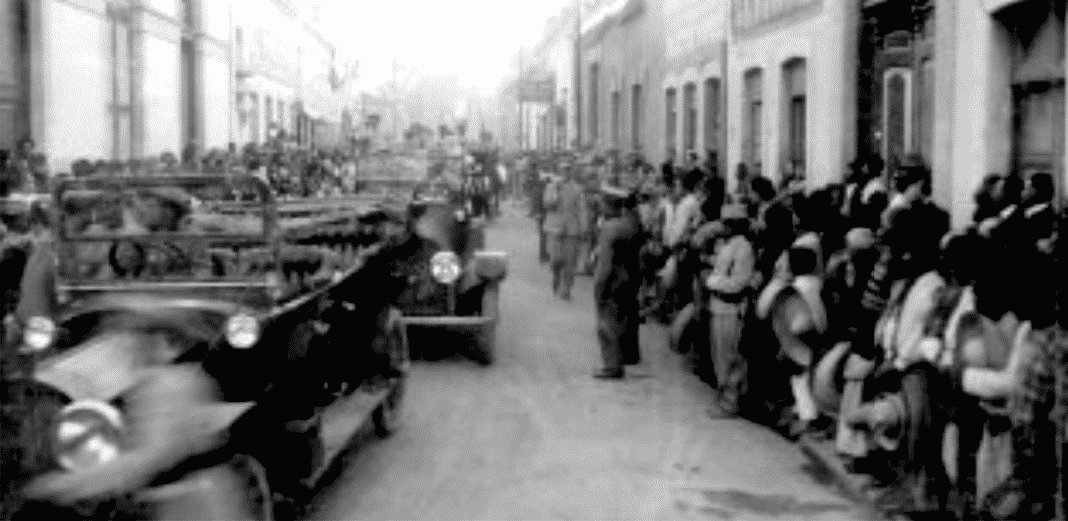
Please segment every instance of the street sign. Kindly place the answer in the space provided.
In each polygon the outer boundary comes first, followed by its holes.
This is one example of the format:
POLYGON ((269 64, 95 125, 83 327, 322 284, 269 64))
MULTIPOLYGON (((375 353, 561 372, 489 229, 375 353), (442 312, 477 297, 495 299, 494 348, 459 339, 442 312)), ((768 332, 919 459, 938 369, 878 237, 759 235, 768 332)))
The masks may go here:
POLYGON ((523 82, 520 86, 520 100, 524 102, 535 102, 552 103, 555 98, 555 93, 556 87, 555 80, 551 78, 540 80, 528 80, 523 82))

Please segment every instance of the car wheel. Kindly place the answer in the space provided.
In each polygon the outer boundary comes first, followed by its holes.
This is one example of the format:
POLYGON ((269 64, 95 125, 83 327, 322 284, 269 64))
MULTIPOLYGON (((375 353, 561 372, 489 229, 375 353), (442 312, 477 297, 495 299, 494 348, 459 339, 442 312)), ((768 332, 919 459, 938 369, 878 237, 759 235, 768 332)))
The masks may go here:
POLYGON ((405 392, 406 382, 406 378, 400 377, 392 387, 383 401, 373 412, 372 419, 375 434, 381 438, 385 438, 390 436, 399 430, 401 422, 402 404, 405 392))

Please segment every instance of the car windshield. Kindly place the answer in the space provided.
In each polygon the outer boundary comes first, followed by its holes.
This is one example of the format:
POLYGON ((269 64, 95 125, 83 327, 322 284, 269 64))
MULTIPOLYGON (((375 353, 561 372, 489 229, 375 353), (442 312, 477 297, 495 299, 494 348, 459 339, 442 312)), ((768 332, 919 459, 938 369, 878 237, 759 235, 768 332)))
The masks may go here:
POLYGON ((248 177, 169 176, 164 177, 92 179, 67 183, 58 191, 60 264, 59 277, 70 280, 135 280, 143 282, 181 280, 257 279, 265 275, 264 265, 271 264, 268 246, 274 217, 269 193, 262 183, 248 177))

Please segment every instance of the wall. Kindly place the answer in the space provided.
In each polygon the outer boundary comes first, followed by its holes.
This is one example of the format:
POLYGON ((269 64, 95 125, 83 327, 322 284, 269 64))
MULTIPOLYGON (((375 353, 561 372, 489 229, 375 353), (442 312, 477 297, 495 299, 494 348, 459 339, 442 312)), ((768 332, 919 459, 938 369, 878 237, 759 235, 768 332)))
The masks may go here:
POLYGON ((41 55, 42 87, 34 89, 40 96, 33 100, 44 115, 38 136, 39 149, 49 154, 51 167, 57 172, 69 171, 70 164, 78 157, 107 158, 111 157, 111 115, 109 107, 111 101, 112 79, 110 72, 111 44, 103 1, 75 3, 59 0, 50 0, 41 3, 41 40, 44 45, 41 55))
POLYGON ((582 36, 582 105, 584 124, 583 139, 586 144, 593 144, 602 150, 612 147, 612 130, 611 93, 617 89, 620 93, 621 151, 631 151, 632 136, 630 124, 633 115, 631 109, 631 86, 637 83, 642 86, 642 102, 639 133, 640 150, 649 161, 657 161, 662 155, 663 118, 661 111, 663 97, 656 94, 664 78, 664 23, 656 3, 642 0, 629 0, 615 15, 605 20, 604 25, 591 29, 582 36), (599 143, 593 143, 590 131, 590 66, 594 62, 600 66, 598 98, 599 143))
MULTIPOLYGON (((704 158, 705 108, 704 82, 710 78, 723 78, 723 46, 727 40, 729 6, 728 2, 716 2, 711 5, 705 0, 668 0, 663 3, 662 15, 667 33, 664 50, 665 54, 666 72, 664 80, 655 94, 660 106, 658 118, 666 122, 665 94, 668 88, 676 88, 676 108, 678 115, 675 131, 677 157, 683 158, 685 119, 683 112, 684 87, 688 82, 697 85, 697 152, 704 158)), ((666 127, 658 148, 662 150, 667 147, 666 127)), ((723 102, 721 98, 720 105, 722 125, 723 102)), ((725 89, 721 82, 721 92, 725 89)))
POLYGON ((144 126, 144 156, 149 157, 157 157, 166 150, 180 155, 183 147, 182 113, 180 91, 180 29, 174 21, 156 17, 151 13, 145 13, 146 32, 144 36, 144 102, 143 106, 144 126))
POLYGON ((235 79, 230 65, 231 17, 230 0, 209 0, 201 3, 200 20, 202 33, 197 42, 201 56, 200 83, 201 101, 200 112, 203 116, 202 127, 202 140, 205 151, 214 148, 226 149, 229 142, 236 141, 236 133, 231 121, 233 110, 234 97, 231 93, 235 86, 235 79))
POLYGON ((804 58, 806 62, 806 171, 809 186, 819 186, 839 180, 845 167, 853 158, 855 147, 856 119, 856 67, 858 8, 857 3, 820 0, 793 0, 789 2, 772 2, 768 0, 732 0, 731 40, 728 46, 727 163, 732 174, 743 157, 743 133, 747 127, 743 119, 744 73, 755 66, 763 69, 762 167, 764 174, 776 180, 780 178, 786 137, 784 128, 783 63, 793 58, 804 58))

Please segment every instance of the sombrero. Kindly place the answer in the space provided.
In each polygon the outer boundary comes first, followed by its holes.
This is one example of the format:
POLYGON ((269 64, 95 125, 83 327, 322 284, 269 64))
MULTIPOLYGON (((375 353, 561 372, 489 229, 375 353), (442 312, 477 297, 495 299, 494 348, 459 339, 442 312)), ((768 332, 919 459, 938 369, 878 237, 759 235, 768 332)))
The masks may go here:
POLYGON ((844 382, 844 368, 851 352, 852 343, 847 342, 840 342, 835 345, 816 362, 812 375, 811 389, 813 397, 820 411, 827 413, 837 412, 840 407, 844 382))
POLYGON ((897 319, 896 334, 890 341, 896 355, 895 364, 899 369, 903 369, 912 363, 924 360, 933 361, 925 356, 927 351, 933 347, 930 342, 924 342, 924 330, 927 322, 936 306, 936 292, 945 287, 946 283, 937 272, 928 272, 917 279, 906 295, 902 305, 901 313, 897 319))
POLYGON ((820 332, 826 331, 827 325, 826 310, 821 297, 822 282, 818 276, 807 275, 796 277, 792 280, 777 278, 771 280, 765 287, 758 298, 756 306, 756 314, 759 319, 764 320, 770 316, 774 306, 787 289, 795 291, 807 305, 812 315, 813 326, 820 332))

